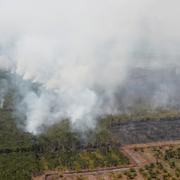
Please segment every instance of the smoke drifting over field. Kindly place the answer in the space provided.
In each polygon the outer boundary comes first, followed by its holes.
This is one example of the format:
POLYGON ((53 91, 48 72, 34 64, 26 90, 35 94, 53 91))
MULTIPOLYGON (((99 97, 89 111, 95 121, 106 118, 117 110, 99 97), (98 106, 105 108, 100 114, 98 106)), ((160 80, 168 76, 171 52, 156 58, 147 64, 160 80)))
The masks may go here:
MULTIPOLYGON (((125 111, 129 111, 139 104, 144 105, 145 104, 152 108, 163 107, 171 107, 180 105, 179 85, 180 63, 180 14, 179 10, 180 2, 177 0, 170 1, 166 0, 93 0, 55 0, 51 1, 43 0, 33 0, 29 1, 19 0, 0 0, 0 69, 7 71, 11 74, 13 85, 14 83, 21 97, 15 101, 17 110, 26 115, 25 126, 26 130, 30 132, 37 133, 42 125, 50 125, 64 118, 69 118, 74 128, 83 129, 90 127, 94 127, 96 123, 95 119, 98 115, 112 113, 120 113, 125 111), (35 83, 36 88, 32 87, 32 83, 35 83)), ((1 83, 0 98, 0 107, 3 100, 5 84, 1 83)))

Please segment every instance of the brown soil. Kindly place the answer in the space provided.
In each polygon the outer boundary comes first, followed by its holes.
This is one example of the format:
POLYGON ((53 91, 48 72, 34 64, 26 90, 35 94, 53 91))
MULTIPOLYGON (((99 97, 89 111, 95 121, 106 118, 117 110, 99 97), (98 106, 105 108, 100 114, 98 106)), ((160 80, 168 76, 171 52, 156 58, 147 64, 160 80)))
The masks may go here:
POLYGON ((124 153, 128 156, 131 161, 132 162, 136 164, 136 166, 141 167, 148 163, 155 162, 155 159, 149 149, 151 147, 160 147, 165 146, 176 145, 180 144, 180 140, 177 140, 173 141, 166 141, 156 142, 144 144, 136 144, 126 145, 122 148, 124 153), (142 149, 143 152, 139 151, 135 151, 138 149, 142 149))

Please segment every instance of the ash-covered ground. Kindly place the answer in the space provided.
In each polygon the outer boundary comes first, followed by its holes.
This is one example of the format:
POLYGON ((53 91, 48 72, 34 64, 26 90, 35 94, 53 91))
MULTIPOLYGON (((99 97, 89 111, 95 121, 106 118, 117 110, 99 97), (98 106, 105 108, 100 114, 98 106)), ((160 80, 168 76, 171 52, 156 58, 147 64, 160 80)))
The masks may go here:
POLYGON ((146 143, 158 141, 176 140, 180 140, 180 117, 172 117, 170 118, 163 118, 156 120, 149 119, 143 120, 135 120, 137 121, 131 120, 112 124, 111 128, 110 128, 115 138, 119 140, 121 144, 127 144, 146 143))

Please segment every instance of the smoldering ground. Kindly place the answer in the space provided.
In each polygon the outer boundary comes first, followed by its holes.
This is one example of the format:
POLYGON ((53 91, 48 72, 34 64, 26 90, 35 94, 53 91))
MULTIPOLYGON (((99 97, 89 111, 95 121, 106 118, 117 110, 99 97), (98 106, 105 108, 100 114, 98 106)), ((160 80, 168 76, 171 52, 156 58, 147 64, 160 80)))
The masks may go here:
MULTIPOLYGON (((169 1, 167 0, 137 0, 133 1, 127 0, 115 0, 111 1, 107 0, 76 0, 44 1, 0 0, 0 66, 3 71, 8 71, 10 75, 12 83, 19 95, 14 101, 17 112, 23 113, 26 117, 24 121, 25 129, 30 132, 37 133, 42 125, 50 125, 65 118, 70 118, 73 127, 80 129, 93 128, 96 124, 96 117, 103 114, 111 114, 131 111, 138 104, 145 105, 150 108, 155 109, 159 107, 167 108, 179 106, 179 69, 180 28, 179 21, 180 13, 178 8, 180 4, 178 0, 169 1)), ((2 83, 1 88, 3 92, 6 86, 2 83)), ((3 103, 4 93, 1 98, 3 103)))

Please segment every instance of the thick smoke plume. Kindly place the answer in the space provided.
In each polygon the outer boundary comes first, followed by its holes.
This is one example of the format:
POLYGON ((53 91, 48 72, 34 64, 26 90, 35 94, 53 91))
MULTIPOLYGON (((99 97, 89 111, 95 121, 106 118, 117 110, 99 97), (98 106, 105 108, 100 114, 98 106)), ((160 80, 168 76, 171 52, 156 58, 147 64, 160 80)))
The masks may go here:
MULTIPOLYGON (((179 86, 180 62, 180 13, 179 8, 180 4, 179 0, 95 0, 33 0, 29 1, 19 0, 0 0, 0 68, 4 71, 9 72, 12 84, 16 87, 21 98, 15 98, 17 111, 25 114, 26 119, 24 123, 27 131, 35 133, 39 132, 42 125, 50 125, 65 118, 69 118, 72 122, 72 126, 79 129, 85 129, 96 125, 96 117, 103 114, 109 114, 120 113, 126 111, 130 111, 139 104, 146 105, 150 108, 164 107, 165 108, 179 106, 180 104, 179 86)), ((0 84, 0 106, 2 106, 4 96, 6 91, 7 83, 4 82, 0 84)))

